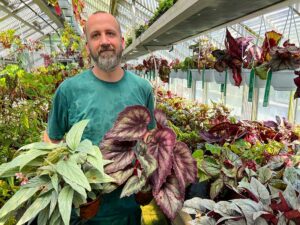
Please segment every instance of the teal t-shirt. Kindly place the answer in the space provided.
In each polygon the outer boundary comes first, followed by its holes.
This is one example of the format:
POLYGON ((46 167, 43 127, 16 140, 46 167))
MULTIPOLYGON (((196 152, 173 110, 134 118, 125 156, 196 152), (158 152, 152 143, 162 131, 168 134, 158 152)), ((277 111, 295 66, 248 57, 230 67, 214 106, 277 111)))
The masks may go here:
MULTIPOLYGON (((124 71, 124 76, 118 82, 106 82, 99 79, 95 76, 91 70, 86 70, 80 74, 66 80, 60 85, 56 91, 53 99, 52 108, 49 115, 47 132, 50 138, 56 140, 61 140, 64 136, 75 123, 88 118, 89 122, 83 133, 83 139, 89 139, 97 146, 103 137, 112 127, 119 113, 124 110, 127 106, 138 105, 142 105, 148 108, 151 114, 151 122, 148 129, 154 128, 155 125, 153 113, 154 108, 153 91, 150 83, 146 80, 128 71, 124 71)), ((97 216, 86 223, 90 225, 103 224, 129 225, 139 224, 140 216, 140 209, 133 196, 120 199, 121 187, 115 191, 109 194, 102 196, 102 202, 97 216)))

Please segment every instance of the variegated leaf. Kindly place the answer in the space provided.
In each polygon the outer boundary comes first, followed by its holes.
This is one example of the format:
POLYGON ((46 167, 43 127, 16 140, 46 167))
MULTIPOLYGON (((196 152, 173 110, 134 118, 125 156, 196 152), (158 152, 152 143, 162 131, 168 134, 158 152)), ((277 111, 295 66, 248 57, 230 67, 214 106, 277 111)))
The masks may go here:
POLYGON ((162 185, 165 181, 168 175, 172 174, 171 173, 173 158, 173 151, 175 144, 176 136, 174 132, 170 129, 168 128, 163 128, 165 129, 157 130, 152 133, 150 138, 147 139, 150 140, 147 145, 147 153, 153 156, 156 160, 158 164, 158 168, 153 174, 151 177, 151 181, 153 185, 153 187, 154 193, 158 193, 162 185))
POLYGON ((156 109, 155 108, 154 115, 155 119, 158 127, 161 128, 167 127, 167 119, 166 115, 162 110, 156 109))
POLYGON ((140 178, 137 176, 132 176, 126 183, 122 190, 122 192, 120 196, 120 198, 127 197, 125 196, 130 196, 130 195, 138 193, 143 187, 146 183, 146 178, 143 176, 140 177, 140 178))
POLYGON ((132 162, 135 158, 134 151, 132 150, 133 148, 136 144, 136 142, 129 141, 118 141, 110 139, 106 139, 100 144, 100 148, 102 152, 103 156, 104 159, 108 160, 112 160, 114 162, 105 166, 105 172, 109 174, 122 170, 129 165, 133 163, 132 162))
POLYGON ((100 173, 98 170, 94 169, 91 169, 85 173, 85 175, 87 178, 90 184, 91 183, 104 183, 115 182, 115 179, 114 179, 108 175, 104 173, 100 173))
POLYGON ((24 146, 19 149, 22 150, 30 149, 47 150, 51 150, 58 147, 61 147, 65 144, 60 143, 60 144, 49 143, 43 142, 34 142, 36 143, 32 143, 24 146))
POLYGON ((102 193, 105 194, 110 193, 118 188, 119 186, 113 183, 105 183, 103 186, 102 193))
POLYGON ((145 154, 143 155, 137 155, 137 158, 139 161, 143 170, 143 174, 148 178, 149 176, 153 174, 153 173, 157 168, 157 162, 155 158, 151 155, 149 154, 145 154))
POLYGON ((171 176, 168 176, 166 181, 161 188, 158 193, 159 194, 153 194, 154 197, 157 203, 168 218, 172 220, 175 218, 177 212, 181 209, 183 205, 184 195, 183 196, 179 189, 179 184, 177 178, 173 175, 169 175, 171 176))
POLYGON ((109 174, 111 177, 115 179, 115 183, 119 185, 122 185, 129 177, 133 175, 134 168, 130 167, 127 168, 111 174, 109 174))
POLYGON ((150 113, 149 111, 146 107, 142 106, 136 105, 134 106, 130 106, 120 113, 115 123, 113 128, 105 135, 105 138, 110 138, 121 141, 132 141, 140 139, 144 136, 147 131, 147 127, 151 120, 150 113))
POLYGON ((185 143, 181 142, 177 142, 174 149, 174 159, 173 168, 176 176, 179 182, 179 185, 182 192, 184 192, 186 186, 190 184, 195 182, 197 178, 197 174, 198 170, 197 167, 197 163, 193 157, 192 156, 190 151, 188 147, 185 143))

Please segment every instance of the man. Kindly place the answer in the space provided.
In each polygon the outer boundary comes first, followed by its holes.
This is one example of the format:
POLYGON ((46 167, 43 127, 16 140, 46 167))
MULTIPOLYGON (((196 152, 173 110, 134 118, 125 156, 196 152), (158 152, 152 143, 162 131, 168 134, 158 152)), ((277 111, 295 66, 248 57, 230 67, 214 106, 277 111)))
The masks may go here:
MULTIPOLYGON (((51 141, 56 142, 62 139, 74 123, 84 119, 89 119, 90 121, 83 135, 83 139, 90 139, 97 146, 105 134, 112 126, 118 115, 122 111, 128 106, 135 105, 141 105, 145 106, 150 110, 152 119, 149 129, 155 126, 153 114, 153 110, 154 106, 152 88, 149 82, 135 75, 123 70, 120 65, 122 53, 124 46, 124 40, 121 35, 120 25, 117 21, 111 14, 102 11, 94 13, 90 16, 87 22, 85 31, 87 40, 86 47, 94 62, 94 67, 90 70, 85 71, 78 75, 68 79, 63 82, 56 91, 53 101, 53 105, 48 120, 48 127, 47 131, 51 141)), ((101 201, 99 210, 96 216, 86 222, 90 225, 136 225, 140 224, 141 216, 141 211, 139 206, 135 201, 134 196, 120 199, 121 187, 112 193, 101 196, 101 201)), ((72 215, 71 224, 77 224, 76 219, 72 215)))

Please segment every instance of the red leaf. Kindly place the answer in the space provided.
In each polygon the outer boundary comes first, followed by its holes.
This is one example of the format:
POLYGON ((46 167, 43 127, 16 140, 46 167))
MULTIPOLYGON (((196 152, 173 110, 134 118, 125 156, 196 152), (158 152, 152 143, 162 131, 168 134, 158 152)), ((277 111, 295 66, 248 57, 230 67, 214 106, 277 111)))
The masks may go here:
POLYGON ((196 181, 197 175, 197 164, 195 160, 194 160, 188 147, 185 143, 181 142, 177 142, 174 149, 174 161, 173 168, 177 179, 178 179, 181 192, 184 193, 185 191, 186 186, 196 181))
POLYGON ((55 11, 58 16, 61 16, 62 12, 62 11, 58 4, 57 3, 54 7, 55 11))
POLYGON ((300 211, 298 210, 292 210, 290 211, 284 213, 284 214, 287 219, 291 220, 295 219, 300 218, 300 211))
POLYGON ((141 139, 147 131, 147 126, 150 122, 151 119, 149 110, 145 107, 144 106, 134 105, 136 106, 131 106, 126 108, 125 110, 120 113, 114 125, 114 126, 105 136, 106 139, 110 139, 110 138, 121 141, 131 141, 141 139))
POLYGON ((162 185, 165 181, 168 175, 170 175, 173 161, 173 149, 175 145, 176 136, 174 132, 170 129, 169 128, 165 128, 160 130, 156 130, 150 134, 148 138, 149 142, 147 144, 147 149, 148 153, 152 155, 157 161, 158 165, 158 169, 155 171, 151 177, 151 179, 153 186, 154 193, 157 193, 160 189, 162 185))
POLYGON ((276 210, 282 212, 286 212, 290 211, 290 208, 284 197, 281 192, 279 192, 280 202, 281 203, 273 203, 269 206, 274 210, 276 210))
POLYGON ((184 199, 184 197, 180 191, 179 188, 179 184, 177 178, 173 175, 169 175, 171 176, 168 176, 166 181, 157 194, 153 193, 153 195, 157 203, 168 218, 172 220, 175 218, 176 214, 182 207, 184 199))

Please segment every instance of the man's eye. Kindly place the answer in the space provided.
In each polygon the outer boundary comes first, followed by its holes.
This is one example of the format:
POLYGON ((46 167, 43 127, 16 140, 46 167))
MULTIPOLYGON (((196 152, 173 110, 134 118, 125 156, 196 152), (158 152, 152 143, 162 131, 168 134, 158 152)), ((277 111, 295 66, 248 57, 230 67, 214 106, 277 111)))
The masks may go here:
POLYGON ((111 32, 106 33, 110 36, 113 36, 116 35, 112 32, 111 32))
POLYGON ((94 35, 93 33, 92 38, 96 38, 100 35, 97 33, 95 34, 94 35))

